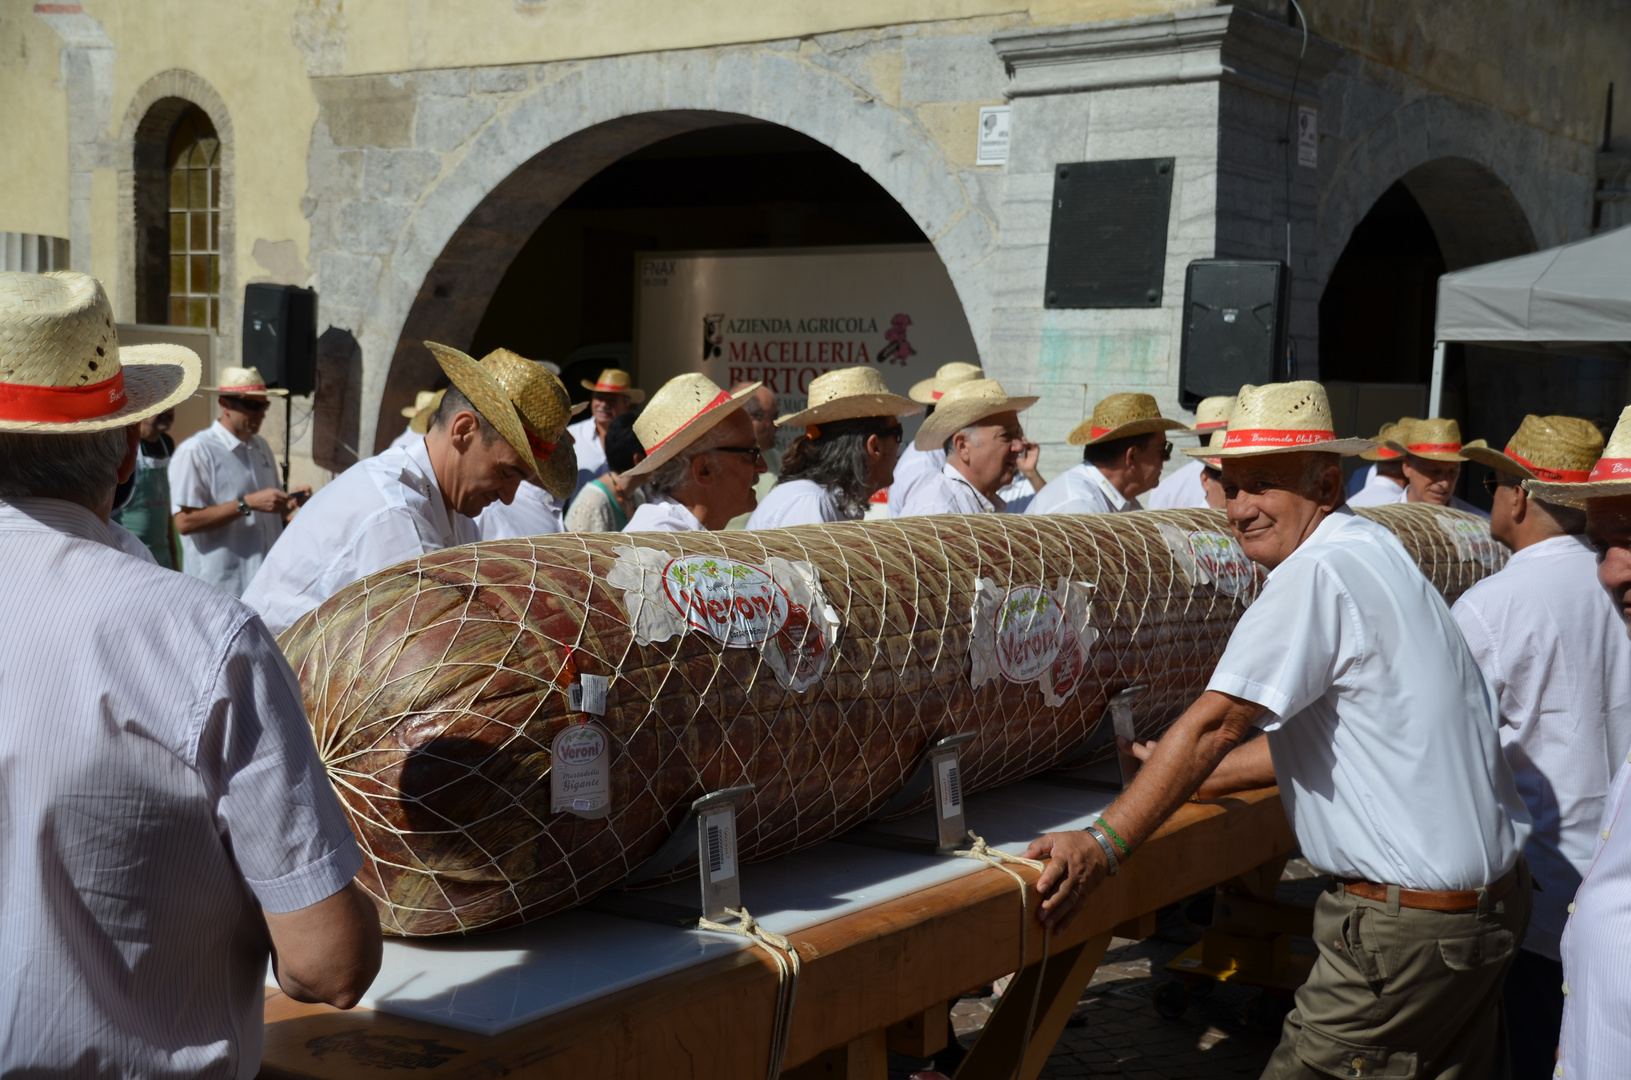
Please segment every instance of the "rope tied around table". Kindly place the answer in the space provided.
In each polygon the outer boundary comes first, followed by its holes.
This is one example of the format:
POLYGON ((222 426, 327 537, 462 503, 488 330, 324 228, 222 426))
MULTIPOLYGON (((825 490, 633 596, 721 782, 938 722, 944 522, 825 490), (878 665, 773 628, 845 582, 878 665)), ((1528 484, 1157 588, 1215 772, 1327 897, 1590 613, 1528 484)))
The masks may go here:
MULTIPOLYGON (((1020 864, 1041 871, 1045 865, 1042 861, 1012 855, 991 846, 981 837, 969 829, 970 849, 950 852, 956 856, 981 861, 1008 874, 1018 883, 1021 907, 1020 960, 1016 975, 1027 966, 1029 908, 1027 882, 1008 864, 1020 864)), ((1043 950, 1028 1016, 1013 1073, 1017 1075, 1022 1068, 1033 1032, 1051 943, 1051 931, 1045 928, 1043 950)))
POLYGON ((767 1080, 777 1080, 781 1074, 789 1037, 791 1016, 800 972, 800 957, 796 947, 785 937, 764 927, 744 909, 725 909, 728 914, 736 917, 739 921, 733 925, 722 924, 703 917, 698 920, 697 929, 740 935, 760 947, 777 962, 778 982, 776 1008, 772 1028, 767 1080))

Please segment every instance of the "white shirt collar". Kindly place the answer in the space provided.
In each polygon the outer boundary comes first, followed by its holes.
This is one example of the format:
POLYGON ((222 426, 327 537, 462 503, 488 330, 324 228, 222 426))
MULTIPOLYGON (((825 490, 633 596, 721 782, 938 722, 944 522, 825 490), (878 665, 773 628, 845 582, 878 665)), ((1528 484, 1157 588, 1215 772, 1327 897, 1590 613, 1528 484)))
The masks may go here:
POLYGON ((221 445, 230 451, 245 448, 249 445, 249 440, 241 440, 228 429, 224 425, 220 420, 216 419, 206 431, 221 445))
POLYGON ((942 475, 968 488, 988 512, 1002 512, 1006 506, 1005 501, 999 496, 988 497, 980 491, 948 460, 941 468, 942 475))
POLYGON ((85 507, 65 500, 39 497, 7 497, 0 500, 0 529, 45 529, 100 543, 122 551, 106 523, 85 507))
POLYGON ((1120 511, 1135 510, 1141 508, 1136 500, 1125 497, 1111 482, 1101 469, 1094 465, 1089 464, 1087 471, 1091 480, 1095 483, 1107 498, 1110 506, 1120 511))
POLYGON ((1533 544, 1513 553, 1509 558, 1506 565, 1510 566, 1533 560, 1538 560, 1570 553, 1580 548, 1589 548, 1590 544, 1583 535, 1562 535, 1548 538, 1533 544))
POLYGON ((429 458, 427 441, 422 439, 402 447, 409 466, 401 471, 399 478, 402 483, 427 501, 429 514, 449 546, 457 544, 451 517, 429 458))

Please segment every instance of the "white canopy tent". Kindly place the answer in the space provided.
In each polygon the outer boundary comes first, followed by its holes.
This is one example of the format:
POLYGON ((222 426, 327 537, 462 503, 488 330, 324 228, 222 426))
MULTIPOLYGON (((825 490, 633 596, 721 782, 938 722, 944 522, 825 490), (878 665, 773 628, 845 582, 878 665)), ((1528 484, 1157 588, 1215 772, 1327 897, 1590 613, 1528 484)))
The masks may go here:
POLYGON ((1444 343, 1460 342, 1507 348, 1631 360, 1631 225, 1575 243, 1446 274, 1438 282, 1434 360, 1429 415, 1439 415, 1444 367, 1444 343))

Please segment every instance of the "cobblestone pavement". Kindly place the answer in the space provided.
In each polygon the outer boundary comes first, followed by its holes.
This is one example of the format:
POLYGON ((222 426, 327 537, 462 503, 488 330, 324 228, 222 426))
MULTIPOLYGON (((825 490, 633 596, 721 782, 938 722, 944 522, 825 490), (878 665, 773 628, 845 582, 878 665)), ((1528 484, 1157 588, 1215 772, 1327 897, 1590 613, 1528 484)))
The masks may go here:
MULTIPOLYGON (((1197 940, 1210 917, 1208 896, 1162 910, 1154 936, 1139 942, 1115 938, 1040 1076, 1045 1080, 1072 1078, 1125 1078, 1129 1080, 1211 1080, 1219 1077, 1259 1077, 1279 1039, 1279 1027, 1271 1012, 1255 1024, 1248 1023, 1243 1011, 1258 991, 1219 984, 1203 996, 1193 996, 1185 1015, 1173 1021, 1158 1016, 1152 1002, 1155 991, 1168 979, 1163 966, 1197 940)), ((960 1042, 965 1049, 978 1036, 996 1001, 988 997, 964 997, 952 1008, 952 1020, 960 1042)), ((1292 860, 1282 878, 1278 898, 1311 906, 1324 883, 1303 860, 1292 860)), ((892 1056, 890 1075, 905 1080, 919 1064, 892 1056)), ((956 1064, 943 1054, 936 1065, 949 1076, 956 1064)), ((1313 954, 1312 942, 1298 939, 1294 951, 1313 954)))

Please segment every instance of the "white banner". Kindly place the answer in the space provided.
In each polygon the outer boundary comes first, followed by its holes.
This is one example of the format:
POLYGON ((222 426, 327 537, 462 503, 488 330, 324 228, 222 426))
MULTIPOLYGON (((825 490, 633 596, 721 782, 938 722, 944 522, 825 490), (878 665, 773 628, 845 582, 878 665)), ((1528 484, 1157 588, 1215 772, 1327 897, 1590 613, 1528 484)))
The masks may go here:
POLYGON ((903 395, 917 381, 931 377, 940 365, 953 361, 980 363, 971 332, 948 274, 930 244, 704 253, 649 253, 638 255, 639 277, 636 347, 639 382, 651 392, 668 379, 687 372, 702 372, 724 388, 741 381, 762 381, 776 394, 782 415, 804 408, 809 380, 840 366, 865 363, 876 366, 892 390, 903 395))

